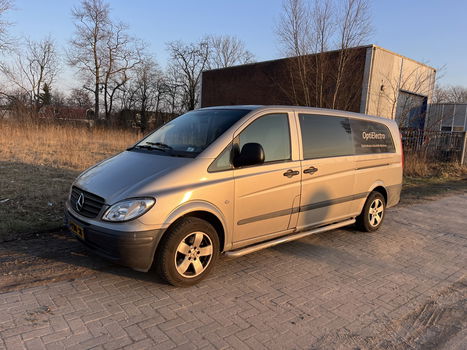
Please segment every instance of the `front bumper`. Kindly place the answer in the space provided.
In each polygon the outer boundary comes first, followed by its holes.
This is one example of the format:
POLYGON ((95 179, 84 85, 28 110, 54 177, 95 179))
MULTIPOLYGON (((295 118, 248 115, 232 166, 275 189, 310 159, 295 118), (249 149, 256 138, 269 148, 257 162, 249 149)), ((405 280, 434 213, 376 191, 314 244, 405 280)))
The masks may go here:
POLYGON ((69 230, 71 221, 83 228, 84 234, 84 239, 73 235, 91 251, 96 254, 114 262, 129 267, 138 271, 148 271, 151 267, 156 249, 165 229, 158 229, 145 231, 131 232, 112 230, 94 225, 77 218, 66 209, 65 216, 65 223, 69 230))

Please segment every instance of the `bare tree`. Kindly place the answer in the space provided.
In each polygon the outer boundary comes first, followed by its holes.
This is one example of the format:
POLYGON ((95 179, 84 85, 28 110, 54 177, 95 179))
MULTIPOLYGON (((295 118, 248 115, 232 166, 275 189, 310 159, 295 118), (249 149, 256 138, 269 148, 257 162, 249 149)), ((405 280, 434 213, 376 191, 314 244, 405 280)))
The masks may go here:
POLYGON ((94 96, 94 103, 95 115, 99 118, 100 108, 100 103, 103 102, 105 119, 109 119, 112 113, 117 94, 122 92, 123 86, 129 81, 129 71, 135 68, 140 61, 140 53, 142 44, 128 34, 128 26, 122 22, 115 23, 110 17, 109 5, 101 0, 81 0, 81 8, 75 8, 72 13, 75 20, 75 35, 71 43, 72 48, 69 52, 69 63, 79 69, 85 81, 85 86, 94 96), (91 83, 92 87, 87 85, 91 83))
POLYGON ((120 102, 120 106, 122 110, 132 110, 136 108, 136 90, 133 86, 134 80, 132 79, 129 83, 121 87, 120 93, 118 97, 120 102))
MULTIPOLYGON (((432 79, 431 75, 426 74, 425 70, 419 66, 418 66, 404 74, 396 75, 390 73, 386 76, 383 77, 382 84, 380 90, 380 96, 387 101, 391 109, 390 114, 391 117, 398 117, 400 124, 405 124, 404 116, 406 116, 414 103, 413 99, 407 97, 403 102, 400 98, 400 91, 410 91, 416 95, 422 95, 422 90, 428 81, 432 79)), ((376 115, 380 115, 380 110, 376 110, 376 115)))
POLYGON ((168 49, 170 54, 171 60, 170 64, 177 73, 176 81, 178 82, 183 92, 182 105, 184 110, 193 110, 198 106, 200 94, 200 84, 202 72, 207 68, 209 57, 209 45, 206 41, 202 41, 195 43, 186 44, 178 41, 168 43, 168 49))
POLYGON ((66 104, 66 94, 60 91, 55 91, 51 96, 51 104, 55 106, 65 106, 66 104))
POLYGON ((183 90, 183 86, 182 81, 179 80, 181 76, 178 71, 177 68, 172 65, 169 65, 165 73, 165 79, 166 89, 162 101, 163 109, 171 116, 183 113, 184 109, 183 104, 184 95, 183 90))
POLYGON ((434 103, 460 103, 464 104, 467 103, 467 87, 459 86, 443 86, 437 85, 435 88, 432 101, 434 103))
POLYGON ((136 72, 135 87, 135 96, 136 104, 140 112, 141 120, 141 130, 143 133, 146 131, 148 124, 148 112, 153 108, 156 95, 153 84, 157 78, 156 66, 154 61, 148 59, 144 62, 138 68, 136 72))
POLYGON ((152 112, 156 116, 160 113, 162 100, 167 89, 164 74, 155 61, 150 57, 145 57, 142 61, 136 68, 134 72, 134 77, 128 91, 132 101, 131 105, 139 111, 141 119, 141 129, 144 134, 148 126, 149 118, 149 113, 152 112))
POLYGON ((434 103, 447 103, 449 99, 448 96, 447 88, 442 86, 438 84, 436 84, 433 94, 432 101, 434 103))
POLYGON ((289 0, 283 2, 283 12, 276 28, 276 33, 285 55, 294 57, 290 64, 290 78, 292 82, 292 89, 291 94, 284 91, 297 104, 324 106, 323 96, 326 62, 322 53, 329 49, 331 39, 334 34, 336 26, 334 8, 331 0, 315 1, 312 7, 306 0, 289 0), (316 54, 312 59, 306 55, 316 54), (309 78, 314 74, 314 79, 309 78))
POLYGON ((49 90, 53 83, 59 70, 59 64, 58 57, 53 39, 49 36, 39 41, 33 41, 27 38, 24 49, 17 53, 16 61, 10 65, 3 65, 1 70, 8 81, 29 96, 30 103, 34 104, 38 111, 41 106, 41 92, 46 85, 49 90))
POLYGON ((327 62, 323 53, 329 49, 331 38, 335 30, 336 24, 333 18, 333 6, 330 0, 320 1, 316 1, 312 9, 311 17, 312 21, 312 27, 311 40, 313 47, 312 53, 315 53, 314 60, 315 69, 314 70, 314 74, 315 78, 314 85, 315 104, 319 106, 324 106, 324 98, 325 72, 327 68, 327 62))
POLYGON ((127 34, 128 26, 122 23, 111 24, 110 29, 110 34, 106 40, 103 64, 103 76, 102 87, 104 98, 104 107, 106 120, 109 118, 112 112, 116 94, 129 80, 129 72, 137 66, 142 60, 141 56, 142 44, 137 40, 127 34))
POLYGON ((321 53, 329 50, 332 45, 331 40, 335 32, 337 24, 334 17, 335 8, 332 0, 324 0, 320 1, 316 1, 311 9, 311 33, 309 34, 312 47, 311 53, 321 53))
POLYGON ((341 9, 340 19, 338 23, 339 45, 339 60, 336 72, 336 86, 334 90, 332 108, 337 108, 337 100, 345 73, 349 62, 352 58, 349 48, 361 45, 368 37, 371 31, 369 8, 367 0, 345 0, 345 5, 341 9))
POLYGON ((455 103, 467 103, 467 89, 466 87, 458 86, 450 86, 448 89, 448 98, 450 102, 455 103))
POLYGON ((282 52, 288 56, 300 56, 312 53, 311 36, 311 16, 310 9, 305 0, 285 0, 282 5, 282 13, 278 24, 276 27, 276 34, 282 47, 282 52))
POLYGON ((236 65, 249 63, 253 62, 254 57, 252 53, 246 49, 243 41, 233 36, 224 35, 222 36, 209 36, 204 40, 209 44, 210 50, 208 65, 208 69, 215 69, 228 67, 236 65))
POLYGON ((86 85, 86 89, 93 93, 94 97, 94 112, 97 118, 99 115, 100 93, 100 86, 103 74, 102 70, 103 62, 105 55, 105 45, 111 35, 111 21, 109 15, 109 5, 100 0, 82 0, 80 6, 73 8, 72 15, 75 22, 75 34, 70 43, 71 47, 68 53, 68 61, 71 66, 78 68, 87 83, 91 83, 92 87, 86 85))
POLYGON ((432 95, 436 73, 436 71, 429 67, 420 65, 405 65, 402 60, 399 74, 393 74, 392 69, 381 75, 381 85, 377 97, 377 101, 375 115, 382 115, 395 119, 400 127, 432 129, 431 128, 442 120, 426 119, 426 109, 428 101, 428 96, 432 95), (417 125, 417 123, 422 123, 423 120, 425 125, 417 125), (379 101, 385 101, 384 105, 379 101))
POLYGON ((75 107, 85 108, 87 109, 91 108, 93 104, 88 91, 86 89, 72 88, 66 100, 66 104, 75 107))
POLYGON ((0 51, 4 51, 12 46, 12 41, 8 33, 8 28, 11 24, 3 17, 5 17, 5 13, 12 8, 12 1, 8 0, 0 0, 0 51))
MULTIPOLYGON (((288 56, 295 56, 289 67, 290 72, 291 88, 290 98, 297 104, 311 105, 310 96, 309 71, 309 60, 305 55, 313 53, 313 47, 311 37, 312 26, 310 9, 307 3, 303 0, 288 0, 283 2, 283 11, 279 23, 276 28, 276 34, 282 46, 283 53, 288 56), (301 94, 296 90, 301 90, 301 94)), ((289 87, 279 87, 287 94, 289 87)))
POLYGON ((295 56, 290 60, 289 67, 290 87, 280 87, 287 96, 296 104, 332 108, 346 109, 350 103, 350 97, 345 95, 344 86, 348 72, 352 70, 353 52, 350 48, 360 45, 367 39, 371 31, 368 0, 316 0, 311 7, 311 1, 301 0, 283 0, 283 11, 276 29, 276 33, 283 52, 289 56, 295 56), (332 49, 338 49, 335 55, 325 52, 332 49))

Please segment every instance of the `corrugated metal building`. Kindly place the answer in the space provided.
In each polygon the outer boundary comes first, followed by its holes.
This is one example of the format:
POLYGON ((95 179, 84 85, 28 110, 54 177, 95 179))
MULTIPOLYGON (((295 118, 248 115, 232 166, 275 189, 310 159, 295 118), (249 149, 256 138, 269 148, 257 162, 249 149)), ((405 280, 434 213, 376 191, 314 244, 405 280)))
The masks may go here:
POLYGON ((460 132, 467 131, 467 104, 449 103, 442 103, 438 104, 431 104, 429 110, 427 121, 427 127, 434 130, 460 132))

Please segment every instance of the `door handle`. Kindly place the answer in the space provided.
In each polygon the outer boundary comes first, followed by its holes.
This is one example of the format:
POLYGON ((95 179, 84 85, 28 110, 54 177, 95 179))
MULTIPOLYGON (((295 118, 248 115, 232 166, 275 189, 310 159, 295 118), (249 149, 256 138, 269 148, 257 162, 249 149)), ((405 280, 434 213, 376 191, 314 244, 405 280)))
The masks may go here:
POLYGON ((291 169, 290 169, 284 173, 283 172, 283 176, 285 176, 289 178, 290 178, 296 175, 299 175, 299 171, 294 171, 291 169))
POLYGON ((318 168, 317 168, 313 166, 312 166, 308 168, 304 170, 303 169, 303 173, 308 174, 313 174, 318 171, 318 168))

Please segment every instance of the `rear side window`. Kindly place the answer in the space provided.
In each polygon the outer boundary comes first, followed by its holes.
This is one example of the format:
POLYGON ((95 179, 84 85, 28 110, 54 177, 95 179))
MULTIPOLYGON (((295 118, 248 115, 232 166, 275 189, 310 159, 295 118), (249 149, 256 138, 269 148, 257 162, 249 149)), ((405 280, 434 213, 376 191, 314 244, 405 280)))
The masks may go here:
POLYGON ((303 155, 304 159, 309 159, 340 156, 353 155, 354 153, 352 139, 352 135, 349 118, 309 114, 299 114, 300 125, 302 138, 303 150, 303 155))
POLYGON ((241 150, 246 143, 258 143, 263 147, 265 155, 265 162, 271 162, 289 160, 291 159, 290 135, 288 118, 288 114, 270 114, 261 117, 252 122, 249 126, 244 129, 239 136, 239 149, 241 150))
POLYGON ((395 151, 394 143, 389 129, 383 124, 375 122, 355 119, 351 119, 350 123, 353 135, 354 145, 356 154, 392 153, 396 152, 395 151))

